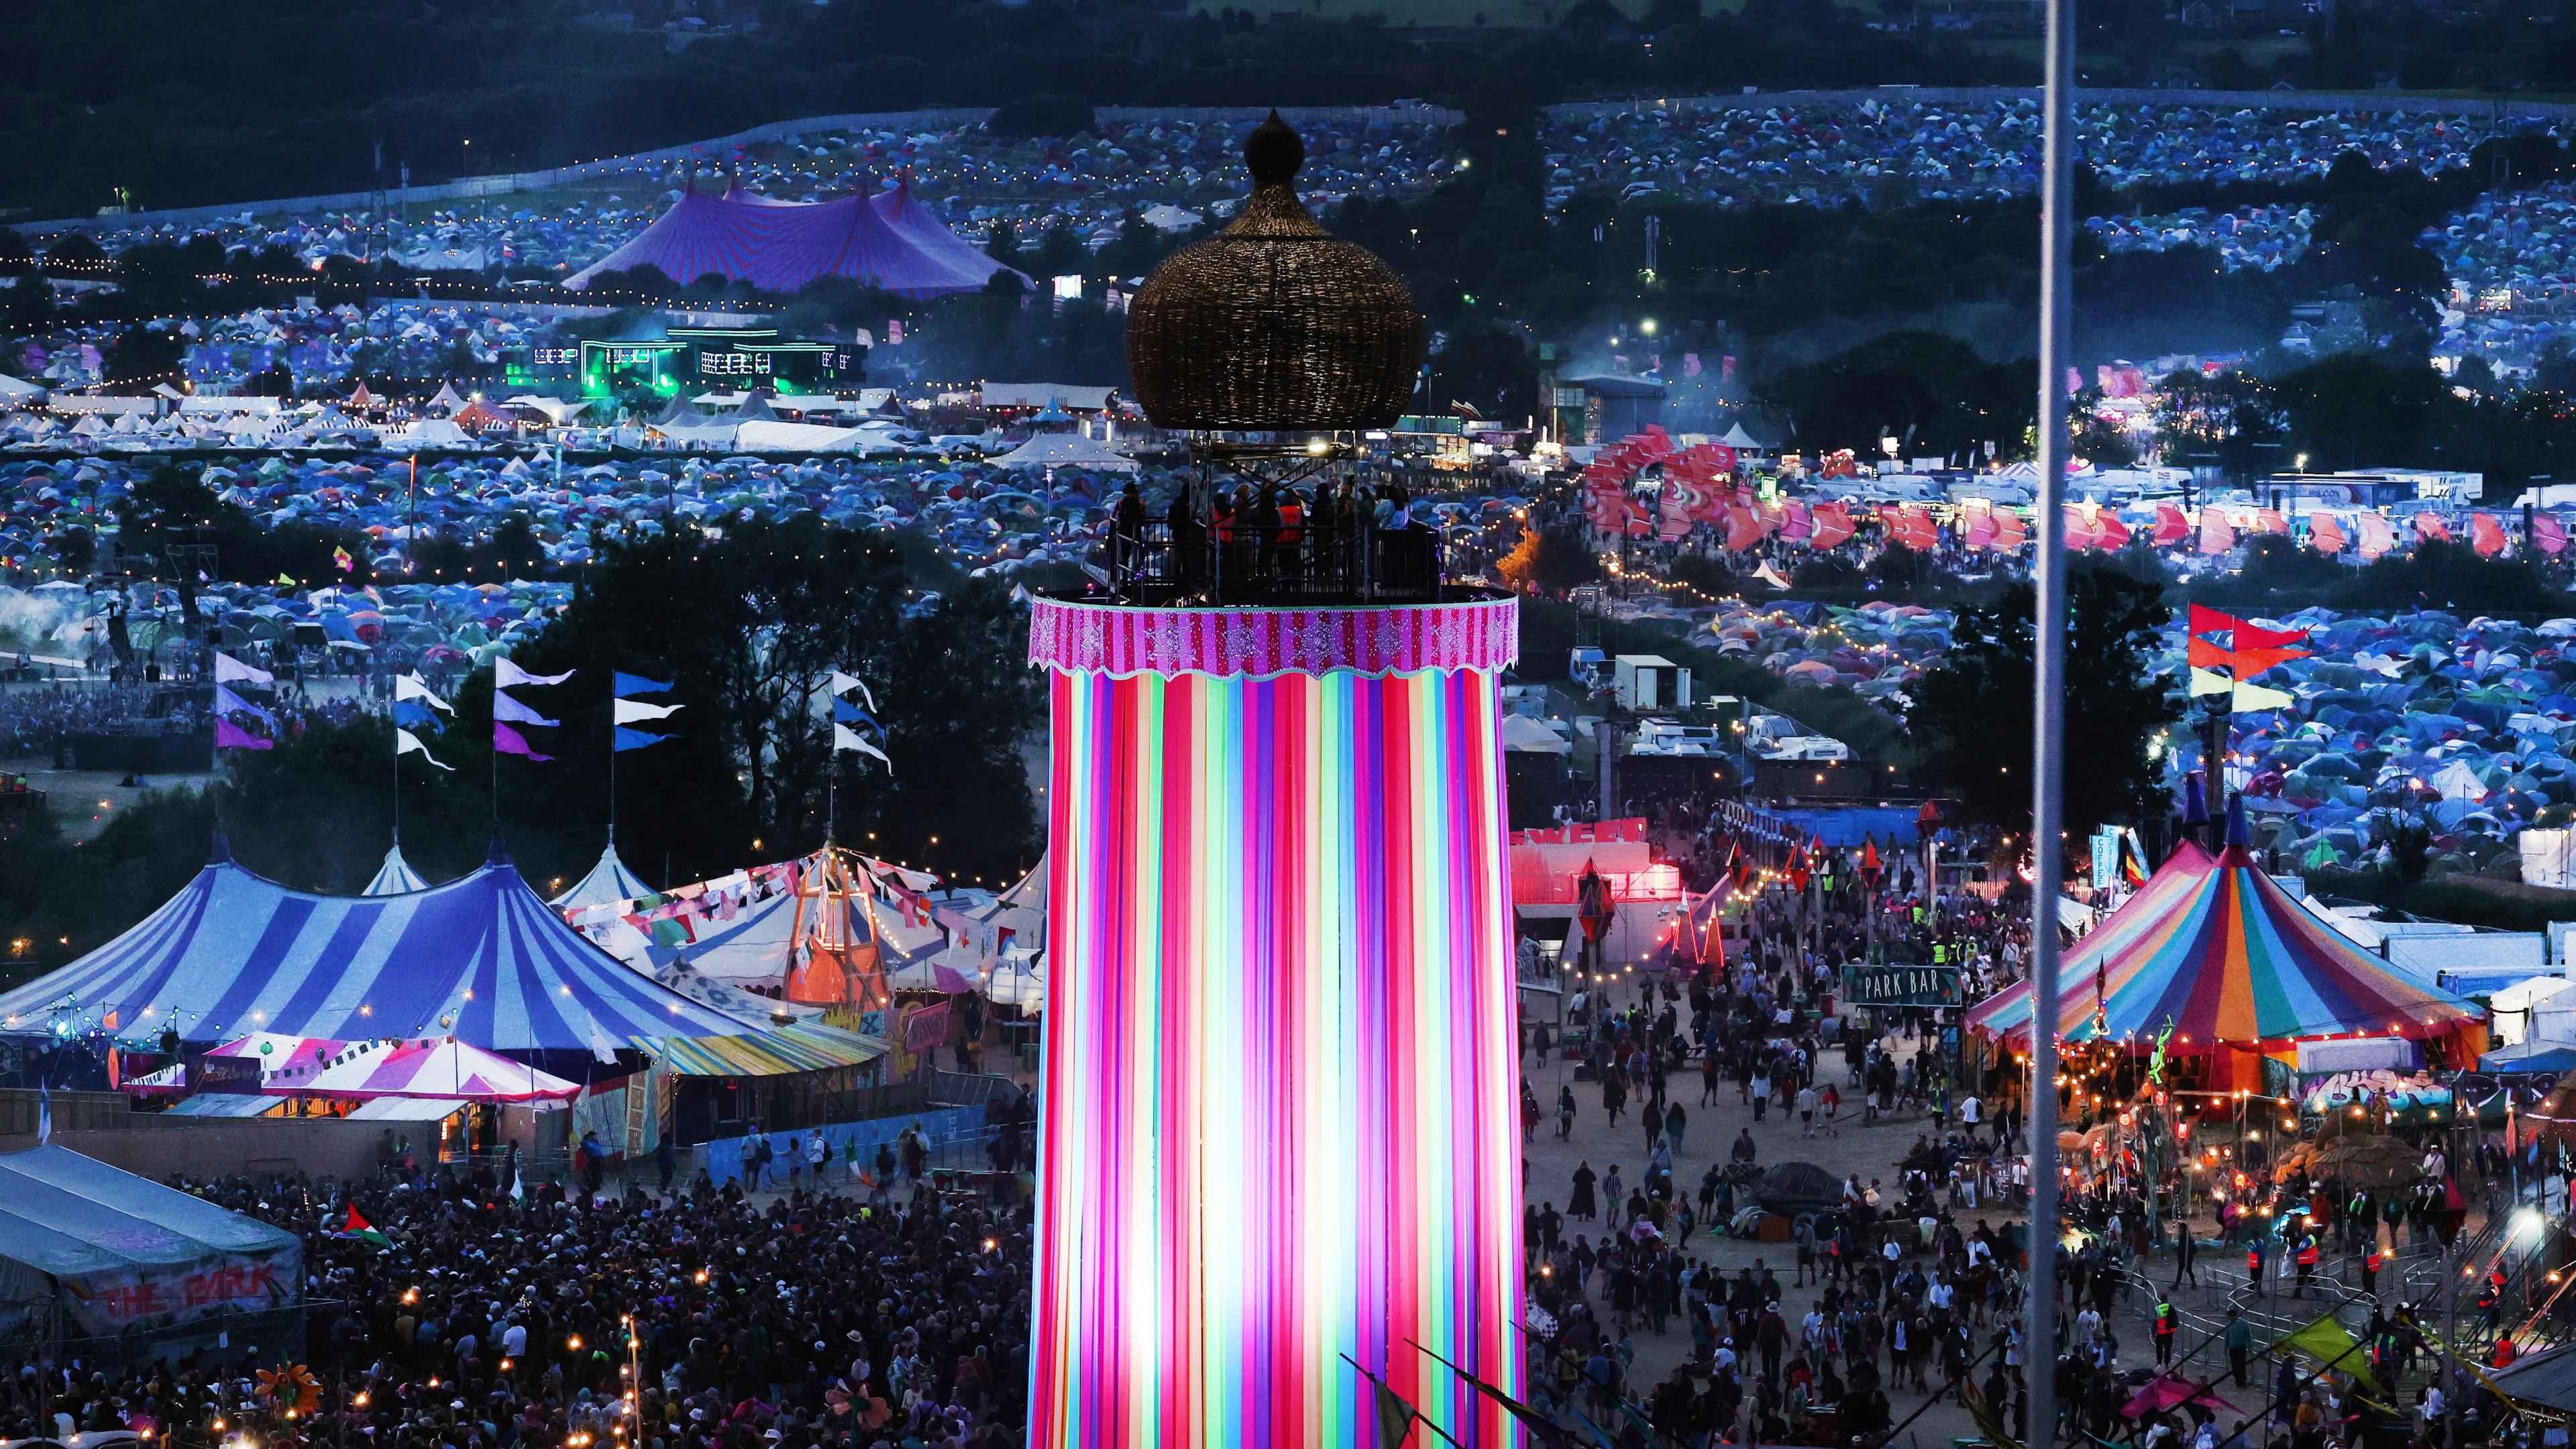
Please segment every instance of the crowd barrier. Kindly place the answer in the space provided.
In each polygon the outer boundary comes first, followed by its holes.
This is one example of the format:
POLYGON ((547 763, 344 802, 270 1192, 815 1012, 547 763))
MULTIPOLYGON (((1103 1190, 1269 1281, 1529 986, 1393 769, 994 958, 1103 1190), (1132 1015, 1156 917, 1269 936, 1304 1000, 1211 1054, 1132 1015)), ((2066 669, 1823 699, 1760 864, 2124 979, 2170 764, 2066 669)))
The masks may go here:
MULTIPOLYGON (((986 1111, 982 1105, 937 1109, 889 1117, 766 1134, 775 1155, 770 1173, 782 1186, 788 1179, 790 1153, 801 1153, 806 1139, 819 1131, 832 1154, 825 1170, 833 1179, 845 1178, 849 1147, 855 1143, 862 1170, 873 1173, 875 1152, 880 1144, 892 1146, 908 1127, 918 1127, 936 1158, 955 1157, 986 1140, 986 1111)), ((744 1136, 710 1140, 695 1147, 696 1163, 718 1187, 741 1177, 744 1136)), ((952 1166, 954 1162, 940 1161, 935 1165, 952 1166)))

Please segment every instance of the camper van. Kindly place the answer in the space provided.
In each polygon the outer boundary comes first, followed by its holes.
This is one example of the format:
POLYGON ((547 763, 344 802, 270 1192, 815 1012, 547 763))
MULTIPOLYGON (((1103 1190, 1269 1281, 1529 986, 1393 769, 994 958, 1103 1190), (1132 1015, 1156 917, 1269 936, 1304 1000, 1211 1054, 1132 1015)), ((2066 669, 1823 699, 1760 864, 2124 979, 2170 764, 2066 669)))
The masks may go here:
POLYGON ((1640 722, 1630 745, 1630 753, 1641 756, 1674 757, 1711 757, 1727 753, 1732 732, 1718 725, 1681 723, 1673 720, 1651 719, 1640 722))

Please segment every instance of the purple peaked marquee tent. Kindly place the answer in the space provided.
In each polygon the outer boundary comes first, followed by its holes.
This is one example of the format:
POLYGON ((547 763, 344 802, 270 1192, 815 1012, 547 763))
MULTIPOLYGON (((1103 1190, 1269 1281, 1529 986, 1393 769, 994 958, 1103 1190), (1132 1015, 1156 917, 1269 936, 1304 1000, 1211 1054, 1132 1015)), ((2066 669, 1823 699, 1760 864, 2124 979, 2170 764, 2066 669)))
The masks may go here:
POLYGON ((980 288, 994 273, 1010 269, 955 234, 913 195, 908 170, 895 187, 870 197, 870 205, 892 229, 926 255, 967 276, 980 288))
POLYGON ((998 264, 980 254, 907 197, 898 225, 866 198, 855 194, 817 203, 783 202, 734 189, 721 196, 697 192, 693 182, 669 211, 616 251, 566 280, 567 288, 582 289, 600 274, 649 264, 684 285, 712 273, 770 291, 791 292, 823 276, 847 277, 899 295, 919 298, 980 289, 998 264))
POLYGON ((183 1041, 208 1046, 259 1031, 343 1041, 448 1037, 495 1052, 614 1052, 641 1039, 745 1036, 757 1028, 680 995, 627 967, 569 927, 535 894, 497 848, 485 867, 451 883, 393 896, 341 897, 300 892, 245 871, 219 848, 215 858, 160 909, 100 949, 0 997, 0 1035, 87 1035, 149 1044, 174 1023, 183 1041))

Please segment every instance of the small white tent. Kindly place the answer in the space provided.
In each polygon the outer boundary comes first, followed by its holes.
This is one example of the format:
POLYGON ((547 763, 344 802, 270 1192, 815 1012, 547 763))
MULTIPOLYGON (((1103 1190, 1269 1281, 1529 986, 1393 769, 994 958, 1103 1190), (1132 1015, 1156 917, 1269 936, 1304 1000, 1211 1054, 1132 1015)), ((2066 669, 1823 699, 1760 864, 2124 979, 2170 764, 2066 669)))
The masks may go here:
POLYGON ((427 882, 410 867, 400 851, 398 835, 378 871, 361 893, 367 896, 383 896, 410 893, 428 888, 427 882))
POLYGON ((1083 435, 1072 433, 1049 433, 1034 436, 1015 450, 992 461, 993 466, 1005 468, 1062 468, 1133 472, 1139 467, 1136 462, 1083 435))
POLYGON ((578 910, 657 894, 654 890, 626 867, 617 852, 612 835, 599 860, 583 878, 548 903, 559 912, 578 910))

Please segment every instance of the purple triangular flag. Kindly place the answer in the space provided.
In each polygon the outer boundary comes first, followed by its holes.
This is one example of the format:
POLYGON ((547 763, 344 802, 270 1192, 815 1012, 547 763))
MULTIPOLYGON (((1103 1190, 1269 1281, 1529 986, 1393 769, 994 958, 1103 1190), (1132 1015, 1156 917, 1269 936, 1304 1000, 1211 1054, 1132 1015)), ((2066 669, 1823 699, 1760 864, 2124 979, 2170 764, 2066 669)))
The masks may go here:
POLYGON ((553 757, 537 753, 520 733, 506 724, 496 722, 494 726, 495 737, 494 746, 496 752, 518 755, 537 762, 551 761, 553 757))
POLYGON ((272 750, 274 744, 272 740, 247 732, 218 715, 215 721, 215 744, 217 748, 234 748, 258 750, 272 750))

